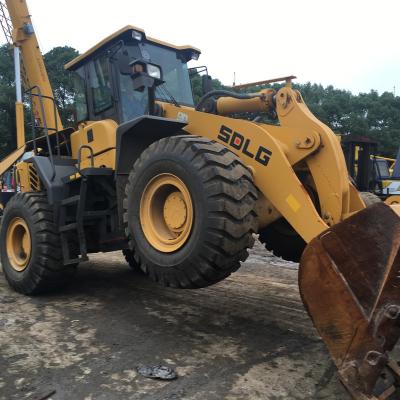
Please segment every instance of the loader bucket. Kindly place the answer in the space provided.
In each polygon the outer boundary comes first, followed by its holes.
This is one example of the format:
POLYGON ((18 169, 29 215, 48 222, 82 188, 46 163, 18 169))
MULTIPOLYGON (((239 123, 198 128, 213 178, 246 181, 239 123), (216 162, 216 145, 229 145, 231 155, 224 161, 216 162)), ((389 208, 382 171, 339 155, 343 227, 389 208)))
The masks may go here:
POLYGON ((400 381, 399 364, 389 358, 389 353, 395 345, 400 335, 400 219, 396 208, 380 203, 361 211, 329 229, 310 242, 303 254, 299 271, 299 283, 301 295, 306 308, 311 317, 316 328, 327 346, 339 372, 341 380, 354 399, 388 399, 395 391, 400 381))

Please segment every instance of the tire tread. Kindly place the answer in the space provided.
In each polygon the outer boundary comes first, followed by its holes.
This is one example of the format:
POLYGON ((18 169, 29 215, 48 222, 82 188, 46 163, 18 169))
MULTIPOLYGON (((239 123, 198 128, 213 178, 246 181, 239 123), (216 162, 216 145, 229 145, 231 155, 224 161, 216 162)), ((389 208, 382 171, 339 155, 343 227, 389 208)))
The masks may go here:
POLYGON ((183 288, 198 288, 208 286, 224 279, 240 267, 240 262, 244 261, 248 255, 247 249, 254 245, 254 234, 257 230, 257 218, 255 207, 258 192, 254 184, 251 172, 236 155, 220 144, 202 137, 183 135, 162 139, 152 144, 141 154, 129 176, 125 192, 126 196, 123 203, 125 232, 129 238, 134 260, 151 279, 167 286, 183 288), (201 251, 188 262, 185 269, 175 268, 167 272, 159 268, 152 268, 147 265, 146 260, 135 251, 136 245, 135 240, 132 236, 128 224, 128 205, 127 196, 133 190, 137 173, 149 157, 155 154, 164 152, 169 149, 188 160, 195 166, 201 177, 207 196, 207 200, 209 208, 207 222, 207 237, 201 245, 201 251))
MULTIPOLYGON (((74 274, 76 268, 73 266, 64 266, 59 233, 53 217, 53 210, 47 201, 46 194, 42 193, 18 193, 10 199, 4 212, 3 221, 11 210, 24 207, 30 211, 30 216, 33 226, 30 227, 31 231, 34 230, 36 245, 34 250, 35 260, 27 266, 27 270, 25 270, 23 279, 14 280, 11 272, 3 266, 7 264, 8 258, 6 252, 3 250, 1 255, 3 268, 6 278, 12 288, 21 293, 28 295, 34 295, 51 291, 67 283, 74 274)), ((3 241, 5 240, 6 232, 6 227, 2 226, 1 235, 3 241)))

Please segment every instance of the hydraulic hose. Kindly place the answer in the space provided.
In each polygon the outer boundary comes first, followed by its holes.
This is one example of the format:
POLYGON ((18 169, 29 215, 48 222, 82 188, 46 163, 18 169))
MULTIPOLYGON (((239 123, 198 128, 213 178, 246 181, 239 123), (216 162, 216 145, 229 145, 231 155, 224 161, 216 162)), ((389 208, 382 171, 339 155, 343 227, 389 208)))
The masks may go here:
POLYGON ((230 97, 242 100, 247 100, 259 97, 260 99, 261 95, 259 94, 240 94, 224 90, 216 90, 209 92, 201 97, 195 109, 197 111, 201 111, 201 110, 209 98, 215 97, 218 96, 223 96, 230 97))

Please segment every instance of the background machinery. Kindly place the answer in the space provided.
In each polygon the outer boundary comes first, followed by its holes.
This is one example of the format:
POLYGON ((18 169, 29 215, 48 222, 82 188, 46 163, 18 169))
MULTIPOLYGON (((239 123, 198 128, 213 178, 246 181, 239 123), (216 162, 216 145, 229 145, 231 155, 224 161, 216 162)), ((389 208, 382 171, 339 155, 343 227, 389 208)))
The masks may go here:
POLYGON ((89 253, 122 250, 131 266, 140 269, 153 280, 175 288, 200 288, 222 280, 237 269, 246 258, 257 231, 267 248, 287 259, 297 260, 302 257, 299 272, 299 285, 304 304, 338 368, 342 380, 355 399, 385 399, 395 392, 399 377, 398 366, 388 355, 398 340, 400 311, 399 272, 400 223, 398 206, 388 206, 383 203, 367 208, 349 178, 340 144, 332 131, 311 114, 298 91, 292 89, 290 76, 279 91, 268 90, 246 95, 223 91, 209 91, 194 106, 187 64, 189 60, 198 58, 200 51, 190 46, 175 46, 146 36, 144 31, 132 26, 123 28, 68 64, 66 68, 73 73, 76 95, 76 127, 62 127, 25 0, 6 0, 1 8, 9 37, 15 47, 17 129, 18 149, 0 162, 0 175, 15 165, 19 190, 5 206, 0 233, 1 262, 6 279, 15 290, 30 295, 53 289, 68 282, 80 261, 86 260, 89 253), (26 92, 31 99, 32 140, 25 139, 21 76, 26 92), (240 112, 260 112, 268 114, 279 123, 271 125, 231 117, 240 112))
POLYGON ((363 198, 367 205, 382 200, 389 204, 398 204, 400 201, 400 151, 395 159, 392 159, 377 155, 378 142, 366 137, 350 137, 342 137, 341 142, 349 172, 349 174, 354 181, 358 190, 362 192, 363 198))

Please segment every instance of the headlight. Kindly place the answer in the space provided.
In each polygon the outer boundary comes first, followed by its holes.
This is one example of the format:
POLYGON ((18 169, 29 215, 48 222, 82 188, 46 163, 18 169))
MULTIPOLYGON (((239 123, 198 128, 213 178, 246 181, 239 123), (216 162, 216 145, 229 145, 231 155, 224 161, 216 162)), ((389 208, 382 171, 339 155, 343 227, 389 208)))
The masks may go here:
POLYGON ((198 52, 193 51, 191 54, 191 59, 197 61, 199 59, 200 53, 198 52))
POLYGON ((147 71, 148 75, 152 77, 157 79, 161 79, 161 71, 160 67, 157 66, 152 64, 147 64, 147 71))
POLYGON ((34 34, 35 33, 34 28, 32 24, 24 24, 23 29, 24 33, 29 36, 34 34))

